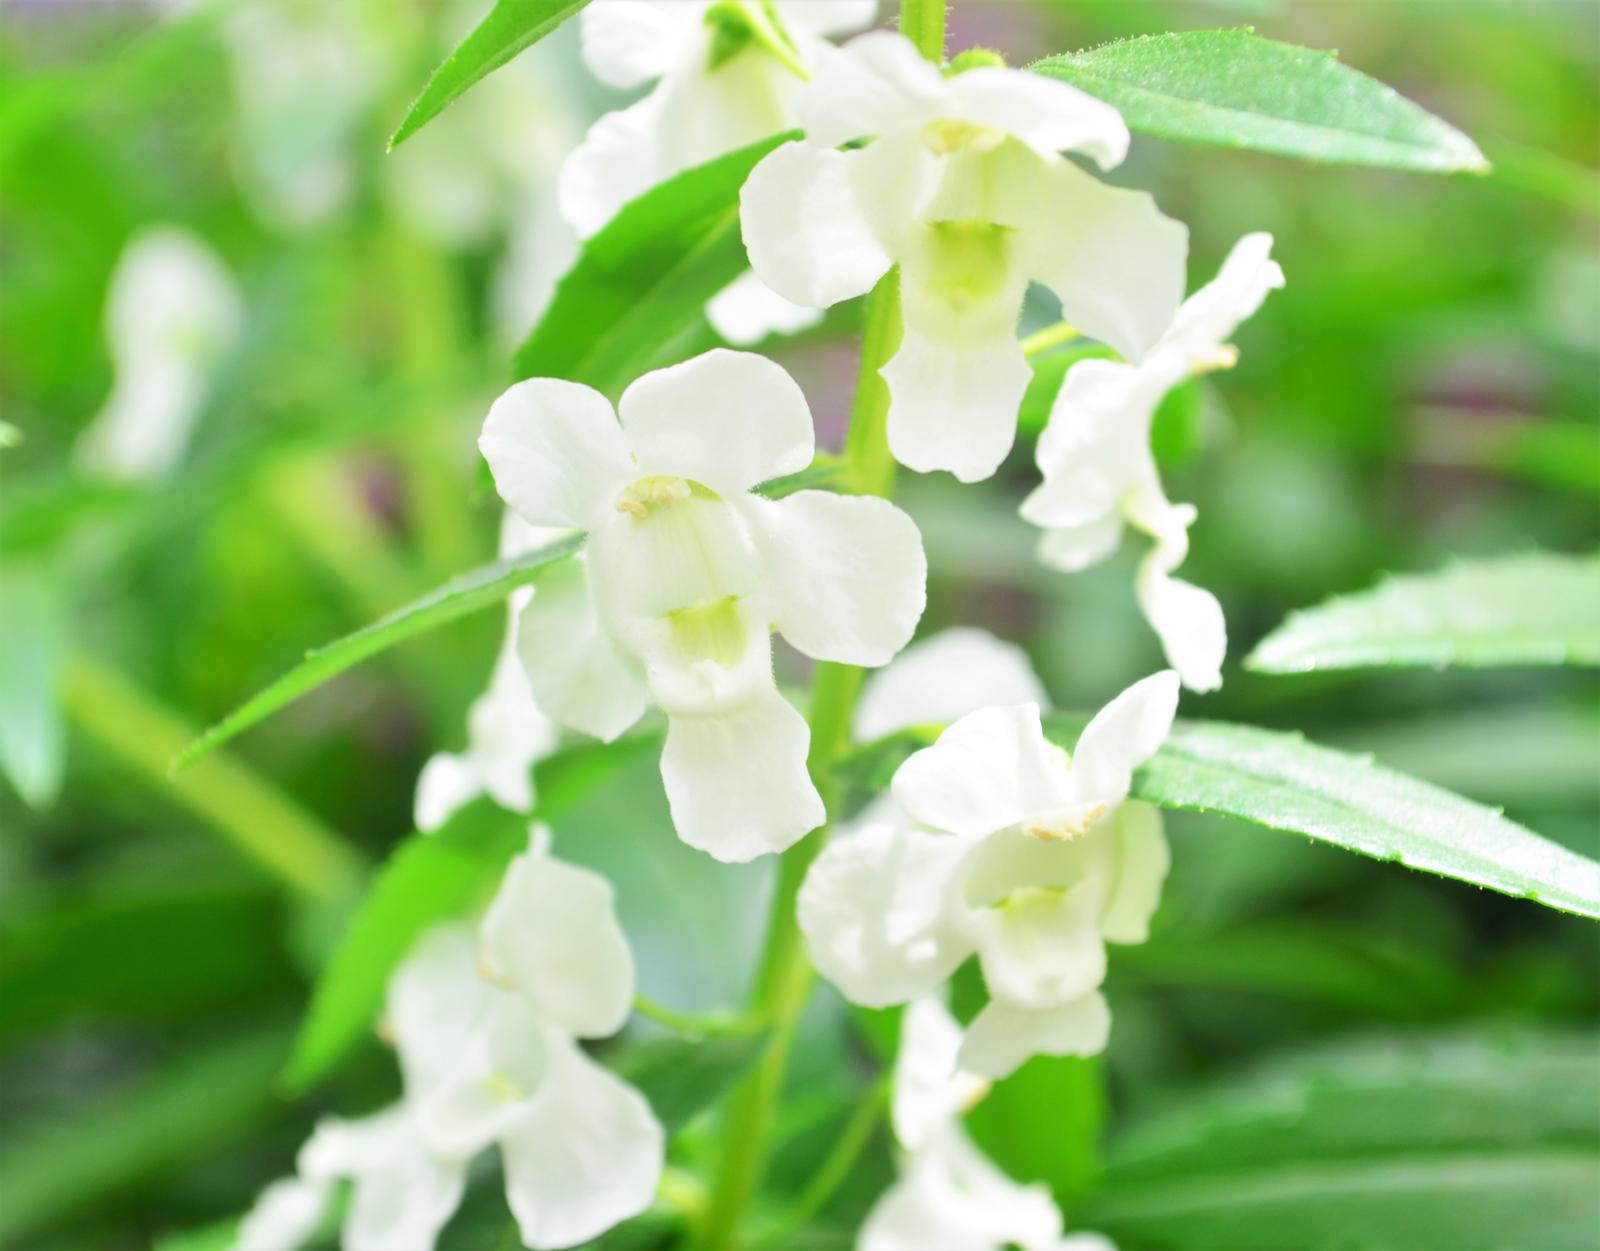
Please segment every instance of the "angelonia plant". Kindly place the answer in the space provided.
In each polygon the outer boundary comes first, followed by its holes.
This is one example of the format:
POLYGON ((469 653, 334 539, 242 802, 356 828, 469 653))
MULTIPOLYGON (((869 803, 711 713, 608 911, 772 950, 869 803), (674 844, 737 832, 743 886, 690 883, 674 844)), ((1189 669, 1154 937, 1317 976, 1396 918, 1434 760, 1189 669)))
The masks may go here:
MULTIPOLYGON (((664 1219, 658 1244, 707 1249, 781 1244, 829 1201, 886 1111, 897 1174, 853 1237, 863 1251, 958 1248, 1106 1251, 1043 1184, 1010 1178, 964 1129, 964 1117, 1035 1057, 1093 1057, 1116 1045, 1106 946, 1145 943, 1171 861, 1160 807, 1202 807, 1371 853, 1382 800, 1340 824, 1360 763, 1263 731, 1177 722, 1181 694, 1221 685, 1228 641, 1218 598, 1179 577, 1197 510, 1168 498, 1151 440, 1157 412, 1172 389, 1239 361, 1230 337, 1285 280, 1267 236, 1243 221, 1220 272, 1188 295, 1188 231, 1145 190, 1104 180, 1128 156, 1135 131, 1294 154, 1295 124, 1324 145, 1348 106, 1396 134, 1388 164, 1471 169, 1482 157, 1448 126, 1338 63, 1235 32, 1162 50, 1192 60, 1199 96, 1170 116, 1139 93, 1138 67, 1075 79, 1085 53, 1018 69, 988 50, 947 48, 944 0, 903 0, 897 28, 860 0, 502 0, 431 80, 395 138, 401 142, 502 62, 577 12, 584 62, 602 84, 645 94, 596 122, 560 168, 558 206, 584 246, 516 360, 519 380, 489 406, 477 444, 504 512, 499 561, 314 659, 201 740, 196 756, 387 641, 504 600, 508 619, 489 687, 470 707, 463 747, 433 755, 416 784, 414 835, 360 906, 316 999, 292 1069, 304 1086, 372 1027, 395 1052, 400 1097, 365 1119, 325 1118, 237 1231, 239 1251, 287 1251, 336 1221, 350 1251, 430 1251, 491 1158, 514 1240, 531 1249, 579 1246, 632 1219, 664 1219), (979 483, 1032 436, 1037 472, 1020 506, 1044 568, 1064 578, 1110 557, 1129 526, 1151 540, 1128 589, 1167 659, 1087 718, 1056 711, 1020 648, 969 626, 915 640, 927 601, 928 557, 916 523, 890 499, 901 469, 979 483), (563 860, 560 806, 576 772, 640 750, 657 759, 676 838, 723 863, 776 858, 766 936, 748 1005, 693 1019, 636 997, 633 958, 605 878, 563 860), (791 1054, 817 974, 887 1031, 877 1092, 791 1210, 760 1204, 791 1054), (584 1046, 619 1035, 636 1009, 690 1041, 752 1040, 740 1058, 712 1058, 721 1084, 688 1118, 701 1136, 695 1168, 671 1163, 683 1111, 584 1046), (862 326, 859 373, 841 448, 819 452, 811 404, 786 369, 750 347, 813 325, 839 305, 862 326), (1260 73, 1341 74, 1338 91, 1281 92, 1312 111, 1264 134, 1203 97, 1257 65, 1260 73), (1065 347, 1043 429, 1019 430, 1019 410, 1065 347), (789 689, 774 673, 775 640, 809 660, 809 691, 789 689), (1018 336, 1030 288, 1060 304, 1061 323, 1018 336), (1285 777, 1311 800, 1280 803, 1285 777)), ((1448 839, 1419 826, 1395 858, 1506 890, 1509 878, 1453 860, 1447 845, 1535 849, 1571 911, 1591 908, 1591 870, 1496 815, 1460 804, 1448 839)), ((203 259, 162 242, 223 311, 203 259)), ((184 389, 179 365, 128 387, 184 389)), ((101 458, 116 442, 114 414, 91 443, 101 458)), ((227 328, 219 312, 190 352, 227 328)))

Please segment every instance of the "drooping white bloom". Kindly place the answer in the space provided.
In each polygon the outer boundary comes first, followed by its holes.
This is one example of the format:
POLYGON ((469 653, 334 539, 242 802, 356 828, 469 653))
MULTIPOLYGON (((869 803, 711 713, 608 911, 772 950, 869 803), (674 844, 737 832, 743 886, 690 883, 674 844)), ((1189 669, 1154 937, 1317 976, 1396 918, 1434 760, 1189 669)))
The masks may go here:
POLYGON ((431 1151, 465 1161, 492 1143, 500 1145, 508 1200, 526 1245, 537 1249, 581 1243, 645 1208, 654 1194, 663 1161, 663 1131, 637 1092, 586 1057, 574 1039, 606 1037, 621 1028, 631 1009, 635 966, 615 915, 612 888, 596 874, 547 857, 536 834, 534 848, 516 859, 477 931, 464 925, 438 927, 425 937, 397 972, 390 986, 388 1018, 404 1076, 406 1100, 431 1151))
POLYGON ((440 1231, 459 1205, 466 1184, 464 1163, 430 1152, 413 1115, 402 1102, 357 1121, 326 1117, 300 1151, 295 1175, 268 1185, 240 1226, 233 1251, 292 1251, 307 1244, 324 1220, 337 1184, 348 1181, 352 1189, 342 1225, 340 1244, 344 1251, 431 1251, 440 1231))
POLYGON ((535 829, 530 849, 513 861, 481 924, 447 923, 428 932, 396 971, 390 983, 386 1024, 399 1054, 405 1092, 400 1103, 364 1121, 324 1121, 299 1155, 297 1177, 270 1187, 242 1228, 237 1251, 288 1251, 313 1231, 334 1182, 348 1177, 355 1183, 342 1239, 347 1251, 429 1251, 461 1199, 467 1165, 493 1143, 501 1149, 507 1199, 526 1246, 537 1249, 577 1246, 646 1208, 654 1196, 663 1165, 664 1133, 640 1094, 584 1055, 575 1039, 606 1037, 621 1028, 631 1009, 635 973, 631 954, 616 918, 612 887, 596 874, 548 857, 545 831, 535 829))
POLYGON ((347 204, 357 184, 357 144, 362 122, 381 85, 382 66, 378 50, 364 38, 357 15, 347 6, 322 4, 316 0, 286 0, 282 3, 241 5, 228 13, 218 29, 228 56, 242 185, 257 212, 279 229, 304 230, 323 225, 347 204))
POLYGON ((966 482, 991 475, 1013 444, 1017 411, 1030 373, 1014 334, 1027 284, 1037 280, 1058 295, 1066 319, 1131 359, 1138 359, 1167 329, 1183 292, 1187 229, 1159 212, 1148 194, 1105 186, 1061 154, 1079 151, 1107 169, 1124 159, 1130 136, 1115 109, 1063 83, 1003 67, 977 67, 947 79, 898 34, 873 31, 828 57, 795 99, 807 141, 782 146, 757 165, 740 195, 743 236, 755 271, 767 285, 793 302, 822 308, 868 291, 893 264, 898 264, 905 337, 882 373, 891 391, 888 437, 896 459, 916 471, 947 469, 966 482), (858 151, 836 151, 839 143, 876 135, 858 151))
MULTIPOLYGON (((629 201, 678 172, 797 126, 794 99, 804 77, 830 48, 823 37, 862 28, 873 20, 877 0, 721 0, 596 0, 580 16, 584 61, 600 81, 625 91, 658 79, 653 89, 633 106, 601 116, 561 168, 557 196, 565 219, 584 239, 599 230, 629 201)), ((820 321, 819 311, 788 301, 751 276, 738 279, 707 305, 707 316, 721 337, 738 346, 750 345, 772 333, 792 333, 820 321)))
MULTIPOLYGON (((473 703, 468 715, 469 747, 462 753, 437 753, 428 760, 419 776, 413 814, 418 831, 432 832, 457 810, 481 794, 488 794, 497 804, 514 812, 532 812, 535 797, 531 772, 533 764, 550 753, 557 743, 557 729, 537 706, 516 650, 516 624, 521 611, 532 597, 532 587, 522 587, 511 594, 505 638, 486 692, 473 703)), ((502 559, 518 555, 557 539, 561 531, 529 526, 508 509, 503 520, 499 550, 502 559)))
POLYGON ((1226 640, 1222 610, 1212 594, 1170 575, 1186 557, 1194 507, 1167 500, 1150 447, 1151 422, 1165 393, 1193 373, 1232 366, 1237 355, 1225 341, 1284 279, 1279 265, 1270 259, 1271 235, 1256 232, 1238 241, 1215 279, 1184 302, 1170 328, 1138 365, 1102 360, 1080 361, 1069 370, 1037 449, 1037 462, 1045 478, 1021 506, 1024 518, 1047 529, 1039 544, 1039 559, 1055 568, 1074 572, 1098 562, 1118 546, 1125 523, 1149 534, 1156 544, 1141 563, 1135 586, 1142 611, 1159 635, 1168 660, 1190 688, 1203 691, 1219 687, 1226 640))
POLYGON ((1178 698, 1178 675, 1169 670, 1136 683, 1100 712, 1083 731, 1072 758, 1044 738, 1037 705, 986 708, 962 718, 901 766, 891 787, 902 818, 877 821, 829 845, 812 867, 799 896, 799 921, 814 963, 850 1000, 881 1007, 926 995, 975 952, 990 996, 962 1043, 960 1067, 990 1077, 1004 1077, 1034 1053, 1092 1055, 1105 1047, 1110 1014, 1098 989, 1106 972, 1105 942, 1144 942, 1169 862, 1157 810, 1127 800, 1133 769, 1157 749, 1170 729, 1178 698))
POLYGON ((658 79, 649 94, 630 107, 601 117, 562 168, 558 195, 566 218, 584 238, 598 230, 627 202, 677 172, 797 126, 794 99, 804 79, 829 47, 823 37, 861 28, 874 18, 876 0, 780 0, 769 6, 758 2, 714 3, 709 0, 595 0, 580 15, 583 57, 591 72, 609 86, 627 91, 658 79))
POLYGON ((147 484, 159 482, 175 467, 187 447, 193 426, 224 362, 236 342, 243 323, 243 303, 235 281, 213 249, 197 235, 174 225, 146 227, 127 244, 113 273, 105 313, 105 330, 114 372, 113 388, 103 407, 79 438, 74 455, 82 467, 97 476, 147 484))
POLYGON ((807 467, 815 446, 805 396, 780 366, 753 354, 718 350, 640 378, 624 392, 617 410, 590 388, 549 378, 520 382, 494 403, 479 442, 502 496, 528 523, 588 530, 588 551, 543 573, 519 623, 519 650, 539 706, 556 722, 609 741, 635 723, 652 698, 670 720, 660 766, 676 827, 683 840, 724 860, 745 860, 789 846, 823 820, 823 807, 805 767, 809 727, 776 689, 771 666, 771 629, 810 657, 868 666, 883 665, 909 640, 925 602, 926 563, 916 526, 886 500, 805 490, 773 502, 750 493, 757 483, 807 467))
POLYGON ((1024 703, 1047 704, 1048 698, 1023 649, 978 628, 953 627, 913 644, 865 681, 854 719, 854 737, 864 743, 912 726, 947 724, 983 707, 1024 703))
POLYGON ((1010 1245, 1029 1251, 1114 1251, 1109 1242, 1094 1233, 1062 1238, 1063 1219, 1042 1182, 1024 1186, 1007 1177, 982 1154, 962 1127, 960 1117, 988 1092, 989 1082, 957 1067, 962 1031, 937 998, 915 999, 905 1011, 894 1075, 892 1125, 902 1149, 899 1180, 875 1203, 858 1236, 857 1251, 924 1251, 931 1247, 959 1248, 963 1251, 999 1251, 1010 1245))

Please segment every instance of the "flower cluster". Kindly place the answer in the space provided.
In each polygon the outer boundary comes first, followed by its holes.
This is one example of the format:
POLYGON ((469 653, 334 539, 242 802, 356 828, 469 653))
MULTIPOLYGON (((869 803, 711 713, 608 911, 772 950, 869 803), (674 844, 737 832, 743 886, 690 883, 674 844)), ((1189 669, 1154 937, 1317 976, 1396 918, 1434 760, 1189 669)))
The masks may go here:
POLYGON ((328 1119, 319 1124, 299 1155, 297 1175, 269 1187, 240 1229, 238 1251, 288 1251, 307 1242, 323 1220, 337 1182, 352 1183, 341 1234, 347 1251, 429 1251, 462 1198, 469 1162, 492 1144, 500 1147, 507 1198, 526 1246, 537 1249, 576 1246, 649 1206, 663 1165, 663 1132, 641 1095, 583 1054, 577 1039, 606 1037, 620 1030, 632 1008, 633 960, 616 918, 611 886, 595 874, 547 856, 545 832, 536 829, 530 849, 512 861, 497 895, 476 927, 451 922, 428 931, 391 980, 384 1032, 396 1045, 405 1092, 401 1102, 361 1120, 328 1119))
MULTIPOLYGON (((816 661, 872 668, 851 727, 861 744, 916 727, 943 728, 815 858, 799 891, 796 920, 815 967, 855 1003, 906 1006, 892 1111, 902 1169, 861 1230, 862 1251, 953 1245, 1049 1251, 1103 1251, 1097 1234, 1063 1238, 1061 1215, 1041 1188, 1019 1186, 990 1165, 962 1128, 961 1114, 1033 1055, 1094 1055, 1109 1039, 1106 944, 1145 941, 1170 861, 1158 811, 1131 798, 1134 772, 1168 737, 1181 691, 1219 685, 1226 633, 1216 598, 1178 578, 1195 509, 1168 501, 1151 448, 1151 423, 1165 393, 1192 375, 1233 364, 1229 336, 1283 280, 1264 234, 1241 239, 1216 279, 1184 302, 1188 234, 1143 192, 1105 185, 1073 157, 1110 171, 1126 157, 1130 133, 1115 109, 1077 89, 977 54, 942 71, 899 35, 876 30, 837 48, 824 37, 867 24, 871 2, 594 3, 582 12, 584 60, 610 86, 656 85, 634 105, 600 119, 565 164, 558 185, 562 215, 585 238, 667 175, 755 141, 802 129, 757 164, 741 191, 740 221, 752 270, 706 310, 724 341, 739 344, 810 323, 827 307, 892 281, 902 336, 883 362, 888 451, 910 470, 990 477, 1011 451, 1030 369, 1016 331, 1030 283, 1050 289, 1073 328, 1107 350, 1069 369, 1036 452, 1042 480, 1021 505, 1046 566, 1072 572, 1106 557, 1129 525, 1152 537, 1134 592, 1172 667, 1135 683, 1084 725, 1069 755, 1041 684, 1020 650, 975 629, 954 629, 907 649, 926 605, 927 560, 916 524, 885 498, 788 487, 816 456, 811 408, 795 380, 764 356, 719 348, 637 378, 616 402, 575 381, 535 376, 495 400, 478 443, 508 512, 500 550, 508 556, 579 531, 585 546, 517 594, 488 691, 471 707, 466 750, 431 758, 417 786, 416 825, 426 832, 480 793, 518 813, 534 811, 531 765, 555 746, 558 726, 611 742, 656 707, 666 719, 659 767, 678 836, 725 862, 780 852, 828 822, 809 726, 775 679, 773 634, 816 661), (941 988, 971 959, 981 972, 988 1002, 964 1025, 950 1017, 941 988)), ((240 1242, 254 1251, 293 1245, 320 1219, 335 1178, 355 1181, 344 1232, 349 1247, 429 1247, 461 1197, 466 1161, 499 1143, 510 1204, 529 1247, 569 1246, 647 1206, 662 1168, 662 1131, 639 1096, 586 1057, 574 1040, 613 1034, 628 1016, 633 968, 604 882, 535 848, 516 861, 479 927, 445 924, 421 941, 391 982, 388 1022, 405 1081, 402 1102, 365 1122, 324 1122, 301 1154, 298 1176, 264 1195, 240 1242)))
MULTIPOLYGON (((1178 698, 1178 679, 1170 671, 1144 679, 1108 705, 1084 728, 1072 757, 1045 739, 1036 703, 981 707, 955 721, 933 745, 911 756, 893 777, 892 804, 880 803, 829 845, 811 868, 799 897, 799 921, 816 967, 851 1000, 874 1008, 905 1003, 935 991, 968 957, 977 956, 990 997, 960 1045, 963 1069, 1001 1079, 1034 1054, 1095 1054, 1106 1046, 1111 1017, 1098 988, 1106 972, 1105 942, 1138 943, 1145 939, 1170 859, 1157 811, 1127 798, 1133 769, 1157 749, 1170 729, 1178 698)), ((969 655, 967 669, 982 672, 984 662, 969 655)))

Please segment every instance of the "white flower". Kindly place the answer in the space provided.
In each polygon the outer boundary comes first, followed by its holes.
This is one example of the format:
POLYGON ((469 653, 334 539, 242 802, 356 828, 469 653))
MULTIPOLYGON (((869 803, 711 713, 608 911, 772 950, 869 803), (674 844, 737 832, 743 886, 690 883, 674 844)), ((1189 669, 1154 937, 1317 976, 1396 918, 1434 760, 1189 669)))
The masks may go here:
MULTIPOLYGON (((738 0, 714 4, 707 0, 597 0, 579 15, 584 60, 596 77, 614 88, 629 89, 659 79, 650 93, 630 107, 601 116, 563 165, 556 190, 563 217, 585 239, 603 227, 626 203, 676 173, 798 125, 793 100, 806 72, 830 49, 823 36, 858 29, 873 20, 877 0, 738 0)), ((774 333, 792 333, 818 323, 821 313, 783 298, 747 275, 713 298, 705 310, 713 327, 727 342, 746 347, 774 333)))
POLYGON ((150 484, 165 478, 178 463, 223 362, 236 343, 243 321, 243 302, 234 279, 214 251, 197 235, 173 225, 146 227, 127 244, 113 273, 105 313, 105 330, 114 369, 113 389, 100 412, 80 437, 74 454, 82 467, 97 476, 150 484))
POLYGON ((401 1103, 364 1121, 323 1121, 300 1154, 297 1178, 269 1187, 241 1229, 238 1251, 289 1251, 313 1231, 334 1180, 351 1177, 355 1184, 343 1231, 345 1251, 431 1251, 438 1234, 460 1201, 467 1164, 492 1143, 500 1146, 507 1198, 525 1245, 538 1251, 581 1244, 645 1209, 653 1199, 664 1160, 664 1132, 639 1093, 588 1058, 574 1039, 604 1037, 619 1031, 631 1010, 634 982, 633 959, 615 915, 613 889, 595 873, 547 857, 547 833, 535 828, 530 849, 515 859, 480 925, 446 924, 427 932, 390 980, 386 1026, 399 1054, 405 1089, 401 1103))
POLYGON ((1042 683, 1034 672, 1024 650, 977 627, 950 628, 911 645, 883 669, 871 675, 864 684, 854 720, 854 737, 865 743, 908 727, 949 723, 985 706, 1048 702, 1042 683))
POLYGON ((802 392, 780 367, 759 356, 719 349, 641 378, 624 392, 617 412, 590 388, 547 378, 518 383, 494 403, 480 442, 502 496, 528 523, 588 530, 588 551, 545 572, 519 622, 519 650, 538 703, 556 722, 609 741, 637 721, 652 696, 670 722, 660 765, 675 825, 683 840, 724 860, 745 860, 789 845, 823 821, 823 807, 806 769, 808 725, 777 691, 771 668, 771 629, 815 659, 881 666, 910 638, 924 606, 926 565, 919 534, 907 516, 885 500, 804 490, 774 502, 749 493, 759 482, 806 468, 815 450, 810 414, 802 392))
POLYGON ((647 96, 628 108, 601 116, 562 168, 558 193, 564 216, 584 238, 598 230, 628 201, 675 173, 797 126, 794 98, 803 81, 801 73, 815 66, 828 47, 822 36, 860 28, 873 19, 876 0, 814 3, 807 0, 780 0, 772 6, 746 2, 713 4, 708 0, 596 0, 579 15, 584 60, 597 79, 625 91, 659 79, 647 96), (773 49, 774 43, 787 52, 782 58, 773 49))
POLYGON ((439 1233, 459 1205, 466 1183, 463 1163, 436 1155, 428 1149, 413 1116, 403 1102, 360 1120, 325 1118, 299 1153, 296 1175, 268 1185, 240 1226, 233 1251, 291 1251, 308 1243, 323 1221, 338 1182, 349 1180, 352 1193, 345 1211, 340 1242, 345 1251, 432 1251, 439 1233))
POLYGON ((1150 448, 1150 428, 1156 410, 1167 391, 1195 372, 1231 366, 1237 354, 1224 342, 1284 279, 1280 267, 1269 258, 1272 236, 1257 232, 1238 241, 1216 278, 1184 302, 1170 328, 1138 365, 1102 360, 1078 362, 1068 373, 1037 448, 1037 462, 1045 478, 1021 506, 1024 518, 1047 529, 1038 546, 1041 561, 1056 568, 1073 572, 1098 562, 1118 546, 1125 522, 1151 535, 1156 544, 1140 566, 1135 586, 1142 611, 1160 637, 1167 657, 1190 689, 1216 689, 1227 641, 1221 607, 1210 593, 1170 575, 1185 559, 1195 508, 1167 501, 1150 448))
POLYGON ((962 1031, 938 999, 924 998, 911 1002, 904 1015, 894 1077, 892 1124, 902 1148, 899 1179, 876 1203, 866 1219, 857 1242, 858 1251, 924 1251, 931 1247, 995 1251, 1011 1245, 1027 1251, 1113 1251, 1097 1234, 1062 1238, 1062 1217, 1042 1182, 1024 1186, 1011 1180, 982 1155, 961 1126, 960 1116, 987 1093, 989 1082, 957 1067, 962 1031))
POLYGON ((891 789, 905 819, 878 821, 829 845, 811 868, 799 897, 799 921, 814 963, 851 1000, 874 1007, 904 1002, 931 991, 976 952, 991 999, 970 1027, 961 1049, 961 1067, 994 1078, 1006 1076, 1032 1054, 1094 1054, 1105 1047, 1110 1014, 1098 990, 1106 968, 1104 942, 1144 942, 1169 861, 1157 811, 1126 799, 1133 769, 1157 749, 1170 729, 1178 698, 1178 677, 1169 670, 1134 684, 1089 722, 1072 757, 1046 740, 1035 704, 987 708, 964 717, 899 768, 891 789))
POLYGON ((874 31, 829 56, 795 101, 808 140, 779 147, 756 167, 741 192, 742 233, 755 271, 767 285, 794 302, 821 308, 868 291, 893 264, 898 264, 905 337, 882 373, 891 391, 888 435, 896 459, 916 471, 947 469, 966 482, 991 475, 1013 444, 1017 409, 1031 374, 1014 334, 1027 284, 1039 281, 1059 296, 1066 319, 1135 360, 1167 329, 1182 294, 1188 231, 1158 211, 1148 194, 1105 186, 1061 154, 1076 150, 1109 169, 1125 156, 1129 133, 1115 109, 1065 84, 1021 71, 983 66, 946 78, 900 35, 874 31), (836 145, 865 136, 877 137, 860 150, 836 151, 836 145))
MULTIPOLYGON (((426 762, 417 784, 414 818, 417 829, 429 833, 443 824, 451 814, 481 794, 488 794, 498 805, 514 812, 532 812, 535 798, 531 771, 534 763, 549 754, 557 744, 556 728, 536 703, 516 651, 516 625, 519 614, 532 597, 532 587, 522 587, 511 595, 506 635, 486 692, 473 703, 468 715, 469 746, 463 754, 437 753, 426 762)), ((562 531, 529 526, 508 509, 503 520, 499 552, 503 559, 518 555, 556 540, 562 531)))

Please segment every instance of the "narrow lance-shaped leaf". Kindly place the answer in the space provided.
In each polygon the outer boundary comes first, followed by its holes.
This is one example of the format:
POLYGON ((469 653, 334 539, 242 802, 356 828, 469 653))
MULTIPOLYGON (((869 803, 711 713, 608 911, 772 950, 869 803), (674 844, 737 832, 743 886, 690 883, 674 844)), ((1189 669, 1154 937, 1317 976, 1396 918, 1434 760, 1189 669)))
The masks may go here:
MULTIPOLYGON (((292 1092, 302 1090, 323 1075, 370 1031, 382 1007, 390 975, 422 933, 435 923, 466 914, 487 901, 510 859, 528 845, 528 818, 501 810, 486 798, 458 810, 435 834, 413 834, 392 853, 348 925, 317 984, 283 1081, 292 1092)), ((609 745, 588 745, 568 750, 539 763, 535 770, 538 798, 534 818, 547 821, 556 819, 653 739, 639 734, 609 745)))
POLYGON ((536 43, 586 6, 589 0, 497 0, 493 8, 434 72, 390 140, 391 149, 413 134, 476 83, 536 43))
POLYGON ((1104 1187, 1083 1215, 1085 1223, 1114 1237, 1119 1245, 1160 1246, 1179 1251, 1330 1251, 1357 1246, 1375 1251, 1408 1251, 1422 1247, 1485 1251, 1501 1248, 1574 1248, 1593 1245, 1600 1188, 1600 1127, 1593 1113, 1600 1096, 1594 1036, 1484 1029, 1468 1034, 1375 1039, 1280 1057, 1218 1086, 1162 1100, 1158 1112, 1135 1122, 1113 1144, 1104 1187))
POLYGON ((520 555, 490 563, 462 575, 411 604, 351 634, 308 653, 304 661, 244 703, 184 750, 172 766, 176 772, 346 669, 398 643, 505 599, 513 590, 533 582, 544 567, 574 555, 581 547, 586 536, 576 531, 548 545, 520 555))
POLYGON ((516 377, 556 377, 583 383, 613 396, 653 363, 660 352, 700 317, 706 301, 742 274, 748 265, 739 227, 739 191, 751 169, 772 149, 799 136, 789 131, 684 171, 635 198, 585 244, 578 258, 560 282, 542 318, 515 356, 516 377))
POLYGON ((1312 609, 1296 612, 1257 646, 1245 662, 1252 669, 1277 673, 1392 666, 1600 665, 1600 554, 1580 557, 1531 553, 1492 560, 1463 562, 1437 572, 1393 578, 1365 592, 1333 598, 1312 609))
POLYGON ((1032 65, 1033 70, 1077 87, 1115 106, 1133 131, 1184 142, 1260 151, 1321 162, 1376 166, 1419 172, 1487 171, 1488 165, 1478 147, 1464 134, 1379 81, 1337 61, 1336 55, 1256 37, 1248 28, 1151 35, 1051 57, 1032 65))

